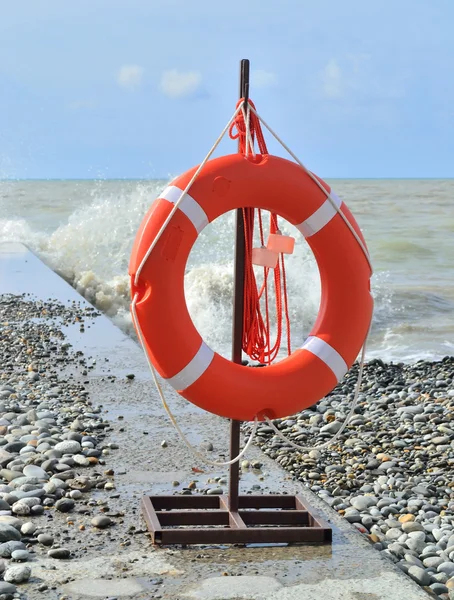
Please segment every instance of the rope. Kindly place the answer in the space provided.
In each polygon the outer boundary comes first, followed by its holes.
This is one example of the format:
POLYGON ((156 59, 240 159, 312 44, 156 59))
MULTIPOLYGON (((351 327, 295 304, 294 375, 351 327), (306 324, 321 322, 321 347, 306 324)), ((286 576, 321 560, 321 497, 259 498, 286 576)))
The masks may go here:
MULTIPOLYGON (((243 331, 242 349, 251 359, 268 365, 275 361, 281 347, 284 312, 287 337, 287 353, 291 355, 291 343, 290 322, 284 256, 280 254, 277 266, 273 270, 275 301, 275 312, 277 328, 275 342, 271 344, 270 310, 269 289, 269 268, 264 267, 263 284, 259 292, 252 261, 252 251, 254 232, 255 208, 243 208, 243 216, 245 239, 245 267, 243 331), (263 316, 261 305, 262 300, 264 304, 265 316, 263 316)), ((246 157, 251 153, 255 158, 254 143, 256 138, 261 155, 269 155, 259 119, 254 111, 250 117, 251 110, 255 108, 253 102, 249 100, 245 111, 244 106, 233 122, 229 132, 230 138, 239 140, 239 149, 246 157), (232 130, 236 127, 236 133, 232 130)), ((261 247, 265 246, 262 212, 259 208, 257 212, 261 247)), ((269 228, 271 234, 279 231, 277 215, 271 212, 269 228)))
POLYGON ((145 341, 143 335, 137 315, 136 305, 138 297, 138 293, 136 293, 131 305, 131 310, 134 324, 137 330, 139 338, 157 390, 164 408, 171 422, 183 441, 192 453, 198 458, 208 464, 213 466, 220 467, 229 466, 239 461, 251 446, 256 433, 258 422, 256 417, 248 440, 243 449, 235 458, 225 462, 219 462, 211 460, 197 450, 189 441, 179 425, 167 402, 161 385, 158 379, 156 371, 146 351, 145 341))
POLYGON ((264 418, 268 425, 274 430, 275 434, 287 444, 296 449, 302 451, 319 450, 331 446, 335 441, 339 439, 347 426, 357 406, 362 381, 364 366, 366 350, 367 339, 369 335, 369 331, 362 349, 357 382, 356 384, 354 396, 350 410, 339 430, 335 435, 326 442, 317 446, 303 446, 293 442, 283 434, 269 418, 265 416, 264 418))

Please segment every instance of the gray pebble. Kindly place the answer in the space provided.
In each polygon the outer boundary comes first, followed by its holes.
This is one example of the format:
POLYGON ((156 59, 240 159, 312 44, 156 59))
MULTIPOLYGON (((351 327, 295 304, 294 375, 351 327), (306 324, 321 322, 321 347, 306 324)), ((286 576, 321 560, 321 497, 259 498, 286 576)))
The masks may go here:
POLYGON ((21 527, 21 533, 26 536, 29 536, 34 534, 37 529, 37 527, 33 522, 29 521, 24 523, 21 527))
POLYGON ((71 492, 69 494, 72 499, 77 500, 81 499, 83 497, 83 493, 79 490, 75 489, 77 490, 71 490, 71 492))
POLYGON ((68 512, 72 511, 75 505, 75 503, 73 499, 69 498, 62 498, 55 503, 55 507, 58 511, 63 512, 68 512))
POLYGON ((10 567, 5 571, 4 576, 4 580, 9 583, 22 583, 28 581, 31 575, 31 571, 30 567, 24 566, 16 566, 10 567))
POLYGON ((363 511, 370 507, 375 505, 377 502, 376 498, 369 496, 358 496, 353 498, 350 502, 353 507, 359 511, 363 511))
POLYGON ((25 516, 29 515, 31 511, 31 507, 24 503, 20 501, 13 504, 12 509, 13 513, 20 516, 25 516))
POLYGON ((8 598, 8 596, 16 593, 16 586, 10 583, 8 583, 4 581, 0 581, 0 596, 3 595, 8 598))
POLYGON ((435 569, 444 562, 444 559, 437 556, 433 557, 430 557, 426 558, 423 562, 424 566, 428 568, 435 568, 435 569))
POLYGON ((39 534, 37 538, 38 542, 41 544, 45 546, 50 546, 54 543, 54 539, 51 535, 45 534, 39 534))
POLYGON ((454 563, 448 561, 441 563, 437 568, 437 572, 442 572, 449 576, 450 577, 454 576, 454 563))
POLYGON ((60 442, 55 445, 55 450, 56 450, 65 454, 78 454, 81 450, 80 443, 74 440, 67 440, 60 442))
POLYGON ((415 581, 421 585, 424 586, 428 586, 431 580, 430 576, 427 571, 415 565, 411 565, 408 570, 408 575, 415 581))
POLYGON ((47 553, 50 558, 61 559, 66 559, 70 558, 70 550, 65 548, 54 548, 50 550, 47 553))
POLYGON ((417 557, 412 555, 413 554, 405 554, 404 558, 406 562, 412 564, 410 565, 415 565, 421 567, 419 568, 424 568, 423 562, 418 558, 417 557))
POLYGON ((35 477, 39 479, 49 479, 49 475, 40 467, 33 465, 28 465, 24 468, 23 472, 25 476, 30 477, 35 477))
POLYGON ((26 550, 14 550, 11 555, 11 558, 16 562, 27 562, 30 558, 30 553, 26 550))
POLYGON ((437 595, 446 594, 444 593, 449 593, 449 589, 446 585, 436 582, 438 583, 434 583, 429 586, 432 591, 437 595))
POLYGON ((91 524, 95 527, 101 529, 107 528, 113 524, 112 520, 108 517, 103 515, 97 515, 99 516, 95 516, 91 521, 91 524))
POLYGON ((0 522, 0 543, 9 541, 16 540, 20 541, 21 535, 19 531, 14 527, 10 525, 2 524, 0 522))
POLYGON ((26 547, 24 543, 19 541, 11 541, 0 544, 0 556, 4 558, 10 558, 13 551, 18 550, 25 550, 26 547))
POLYGON ((416 532, 424 531, 424 528, 421 523, 415 522, 417 521, 410 521, 412 522, 403 523, 402 525, 402 529, 405 533, 409 533, 416 532))

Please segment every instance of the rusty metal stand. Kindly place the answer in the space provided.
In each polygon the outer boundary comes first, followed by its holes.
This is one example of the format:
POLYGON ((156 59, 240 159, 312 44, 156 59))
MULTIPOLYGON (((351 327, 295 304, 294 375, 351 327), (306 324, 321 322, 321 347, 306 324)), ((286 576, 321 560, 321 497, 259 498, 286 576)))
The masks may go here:
MULTIPOLYGON (((328 524, 312 515, 301 496, 281 495, 239 496, 239 461, 229 467, 229 496, 191 496, 143 496, 142 501, 142 511, 154 543, 164 545, 283 543, 329 543, 332 539, 332 531, 328 524)), ((233 322, 232 339, 232 362, 242 364, 242 345, 244 302, 245 243, 243 211, 239 208, 236 213, 236 225, 233 322)), ((240 452, 240 421, 230 420, 230 457, 234 458, 240 452)), ((249 60, 243 59, 241 63, 239 97, 249 101, 249 60)))

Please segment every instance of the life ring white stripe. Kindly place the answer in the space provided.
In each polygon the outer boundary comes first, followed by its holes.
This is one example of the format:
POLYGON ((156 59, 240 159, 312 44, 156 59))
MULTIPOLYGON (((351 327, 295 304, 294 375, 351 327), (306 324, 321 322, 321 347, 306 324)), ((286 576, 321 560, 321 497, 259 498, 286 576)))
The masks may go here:
POLYGON ((214 357, 214 353, 203 341, 198 351, 191 361, 178 373, 174 376, 165 380, 177 391, 183 391, 197 381, 210 365, 214 357))
MULTIPOLYGON (((328 224, 333 217, 338 213, 328 198, 326 200, 310 217, 300 224, 296 225, 297 229, 299 229, 306 239, 321 230, 324 226, 328 224)), ((330 196, 338 208, 341 206, 342 201, 336 194, 331 191, 330 196)))
MULTIPOLYGON (((197 201, 190 195, 186 193, 178 208, 190 219, 199 234, 208 224, 209 220, 205 212, 197 201)), ((171 185, 163 190, 158 197, 160 199, 164 199, 174 204, 178 201, 182 194, 183 190, 175 186, 171 185)))
POLYGON ((341 355, 329 344, 320 338, 313 336, 309 336, 301 348, 310 352, 322 360, 333 372, 338 382, 339 382, 348 371, 348 367, 341 355))

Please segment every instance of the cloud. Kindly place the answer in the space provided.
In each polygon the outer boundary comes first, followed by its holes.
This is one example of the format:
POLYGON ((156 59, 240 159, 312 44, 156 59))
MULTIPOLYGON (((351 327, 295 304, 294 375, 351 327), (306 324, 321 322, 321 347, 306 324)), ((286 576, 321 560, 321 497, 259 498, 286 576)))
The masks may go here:
POLYGON ((338 98, 342 97, 344 92, 343 85, 343 79, 342 70, 335 59, 331 59, 324 68, 321 75, 323 93, 326 97, 333 98, 338 98))
POLYGON ((271 87, 277 85, 277 77, 275 73, 264 70, 253 70, 251 73, 251 81, 253 86, 258 88, 271 87))
POLYGON ((196 71, 181 72, 176 69, 164 71, 161 78, 160 85, 161 91, 166 95, 172 98, 177 98, 191 96, 200 88, 202 77, 200 73, 196 71))
POLYGON ((141 87, 142 81, 144 70, 142 66, 136 65, 123 65, 117 73, 117 83, 122 87, 132 90, 141 87))

